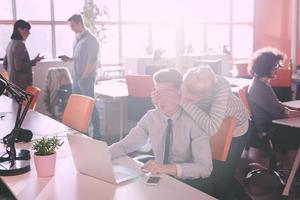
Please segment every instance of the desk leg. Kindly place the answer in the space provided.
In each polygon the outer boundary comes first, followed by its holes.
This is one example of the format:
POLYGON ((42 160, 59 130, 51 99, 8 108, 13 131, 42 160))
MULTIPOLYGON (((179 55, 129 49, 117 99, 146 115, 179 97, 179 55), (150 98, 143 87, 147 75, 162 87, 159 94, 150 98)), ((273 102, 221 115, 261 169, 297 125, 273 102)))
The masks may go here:
POLYGON ((121 100, 119 101, 120 111, 120 141, 123 137, 123 127, 124 123, 123 125, 123 119, 124 107, 123 103, 125 103, 121 100))

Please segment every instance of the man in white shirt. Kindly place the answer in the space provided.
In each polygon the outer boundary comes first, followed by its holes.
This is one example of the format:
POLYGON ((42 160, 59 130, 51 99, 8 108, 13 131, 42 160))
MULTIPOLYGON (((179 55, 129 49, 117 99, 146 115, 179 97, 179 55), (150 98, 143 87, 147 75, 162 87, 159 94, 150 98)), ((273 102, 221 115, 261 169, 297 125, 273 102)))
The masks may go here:
POLYGON ((176 102, 171 102, 168 97, 164 95, 164 90, 174 90, 180 96, 180 88, 182 81, 182 75, 177 71, 173 69, 167 69, 156 72, 153 77, 155 88, 160 94, 156 102, 156 109, 149 110, 129 133, 124 139, 110 146, 110 151, 113 159, 137 150, 149 141, 152 147, 155 159, 147 162, 143 167, 144 170, 155 174, 167 174, 185 180, 203 178, 209 177, 212 170, 212 162, 211 151, 209 141, 209 136, 203 132, 185 112, 180 108, 176 102))

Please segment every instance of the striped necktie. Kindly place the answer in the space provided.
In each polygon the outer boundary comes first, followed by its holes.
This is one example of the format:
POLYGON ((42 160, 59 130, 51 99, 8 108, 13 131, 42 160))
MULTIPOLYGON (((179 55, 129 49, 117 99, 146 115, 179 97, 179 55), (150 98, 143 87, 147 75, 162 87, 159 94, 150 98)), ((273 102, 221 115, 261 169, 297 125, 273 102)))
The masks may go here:
POLYGON ((163 164, 168 164, 170 153, 170 145, 172 133, 172 121, 173 120, 169 119, 167 121, 167 126, 165 132, 165 146, 164 157, 163 164))

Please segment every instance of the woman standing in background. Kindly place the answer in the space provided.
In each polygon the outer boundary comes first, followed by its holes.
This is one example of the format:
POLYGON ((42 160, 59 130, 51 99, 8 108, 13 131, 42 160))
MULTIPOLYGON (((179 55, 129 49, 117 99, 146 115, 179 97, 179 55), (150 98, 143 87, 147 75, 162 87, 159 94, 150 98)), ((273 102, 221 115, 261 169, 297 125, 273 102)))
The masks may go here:
POLYGON ((11 36, 11 40, 8 45, 6 51, 6 55, 4 59, 3 65, 5 70, 9 72, 9 80, 21 88, 25 90, 27 86, 32 85, 32 66, 35 66, 37 62, 45 58, 38 55, 31 61, 25 45, 25 42, 28 37, 30 33, 31 25, 27 22, 23 20, 19 20, 15 22, 12 35, 11 36))

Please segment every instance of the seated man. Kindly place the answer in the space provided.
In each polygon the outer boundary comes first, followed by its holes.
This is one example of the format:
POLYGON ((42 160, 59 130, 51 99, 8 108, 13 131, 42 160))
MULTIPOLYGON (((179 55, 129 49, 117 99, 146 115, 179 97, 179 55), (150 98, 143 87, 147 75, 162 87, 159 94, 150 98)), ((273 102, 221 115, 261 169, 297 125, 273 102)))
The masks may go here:
POLYGON ((153 149, 155 160, 148 161, 143 167, 144 170, 153 174, 167 174, 178 178, 187 180, 187 182, 192 179, 205 178, 209 176, 212 170, 212 162, 211 151, 209 141, 209 136, 203 132, 187 114, 179 107, 177 103, 168 101, 162 91, 170 89, 176 91, 180 96, 180 88, 182 81, 182 76, 178 71, 171 69, 165 69, 155 73, 153 77, 155 90, 161 91, 156 102, 156 109, 149 110, 129 133, 124 139, 110 146, 110 151, 113 158, 120 157, 137 150, 149 141, 153 149))

